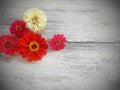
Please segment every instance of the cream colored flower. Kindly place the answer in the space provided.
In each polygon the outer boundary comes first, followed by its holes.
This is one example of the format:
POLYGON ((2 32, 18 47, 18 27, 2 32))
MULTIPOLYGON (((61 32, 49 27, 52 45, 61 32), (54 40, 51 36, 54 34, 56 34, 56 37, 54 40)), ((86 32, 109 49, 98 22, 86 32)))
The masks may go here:
POLYGON ((38 32, 42 30, 46 27, 47 21, 46 17, 44 13, 44 12, 37 8, 33 8, 29 9, 26 13, 25 11, 23 18, 23 21, 26 22, 27 28, 28 28, 32 31, 34 32, 38 32))

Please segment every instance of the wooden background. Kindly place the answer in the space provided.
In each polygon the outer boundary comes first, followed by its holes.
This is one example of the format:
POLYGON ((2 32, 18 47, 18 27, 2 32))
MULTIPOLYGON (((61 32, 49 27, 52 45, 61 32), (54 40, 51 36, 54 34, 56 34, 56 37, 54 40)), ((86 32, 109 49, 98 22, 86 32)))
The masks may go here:
POLYGON ((119 90, 120 82, 120 40, 119 36, 120 32, 120 25, 119 18, 120 14, 119 5, 116 0, 76 0, 5 0, 1 0, 0 5, 0 34, 9 34, 9 27, 12 22, 17 19, 21 19, 25 11, 30 8, 36 7, 42 9, 46 14, 48 21, 47 26, 45 30, 41 32, 48 41, 54 34, 61 33, 65 34, 68 40, 65 49, 57 52, 54 52, 48 49, 48 53, 42 60, 35 63, 29 63, 23 59, 20 55, 12 56, 6 56, 0 55, 0 90, 119 90))

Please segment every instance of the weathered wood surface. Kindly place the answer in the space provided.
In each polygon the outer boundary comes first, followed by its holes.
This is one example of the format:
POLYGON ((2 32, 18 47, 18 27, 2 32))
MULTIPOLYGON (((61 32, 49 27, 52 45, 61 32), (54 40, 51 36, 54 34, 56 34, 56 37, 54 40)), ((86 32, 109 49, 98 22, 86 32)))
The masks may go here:
POLYGON ((119 54, 120 50, 120 44, 102 44, 96 43, 98 44, 93 44, 89 43, 85 44, 75 43, 77 44, 67 44, 67 46, 65 50, 57 52, 53 52, 49 51, 47 55, 44 57, 42 61, 34 63, 29 63, 25 62, 22 58, 17 56, 15 57, 2 57, 2 59, 3 59, 0 63, 0 69, 2 73, 0 73, 1 82, 0 85, 1 88, 6 88, 6 90, 57 90, 117 90, 118 86, 119 82, 119 73, 120 63, 119 58, 120 58, 119 54), (7 62, 3 60, 13 60, 12 61, 7 63, 7 62))
POLYGON ((119 90, 120 82, 119 72, 120 66, 120 40, 119 35, 120 31, 119 18, 119 8, 115 2, 111 0, 6 0, 0 2, 0 34, 9 34, 9 27, 12 22, 17 19, 21 19, 23 14, 26 10, 30 8, 35 7, 42 9, 47 14, 48 23, 46 29, 42 33, 48 41, 55 33, 62 33, 66 36, 68 41, 65 49, 61 51, 57 52, 53 52, 49 50, 47 55, 41 61, 34 63, 29 63, 24 60, 21 56, 12 56, 14 57, 0 55, 0 90, 119 90))
POLYGON ((25 11, 30 8, 35 7, 42 9, 46 14, 48 19, 48 23, 47 28, 41 33, 44 33, 48 39, 52 37, 53 34, 60 33, 64 33, 69 41, 72 42, 95 42, 93 41, 100 42, 120 42, 119 34, 120 32, 119 27, 120 29, 119 20, 118 22, 119 16, 119 10, 111 0, 33 0, 8 0, 6 2, 2 2, 0 8, 1 15, 0 16, 0 23, 1 33, 4 33, 8 32, 9 25, 15 20, 17 19, 21 19, 25 11))

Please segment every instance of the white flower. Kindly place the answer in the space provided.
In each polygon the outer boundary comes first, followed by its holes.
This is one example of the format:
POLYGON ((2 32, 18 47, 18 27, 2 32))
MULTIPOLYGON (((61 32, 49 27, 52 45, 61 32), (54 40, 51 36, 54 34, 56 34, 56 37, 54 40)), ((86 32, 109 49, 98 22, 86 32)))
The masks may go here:
POLYGON ((46 17, 44 13, 44 12, 37 8, 33 8, 29 9, 26 13, 25 11, 23 18, 23 21, 26 22, 27 27, 26 25, 26 27, 30 29, 30 30, 34 32, 38 32, 42 30, 46 27, 47 21, 46 17))

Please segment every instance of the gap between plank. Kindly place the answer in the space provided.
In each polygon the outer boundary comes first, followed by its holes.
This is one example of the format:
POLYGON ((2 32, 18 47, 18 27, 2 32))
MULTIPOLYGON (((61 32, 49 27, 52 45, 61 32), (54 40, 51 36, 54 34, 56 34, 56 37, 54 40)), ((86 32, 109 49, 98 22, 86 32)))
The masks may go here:
POLYGON ((120 44, 120 42, 66 42, 69 43, 94 43, 95 44, 100 43, 103 44, 101 43, 106 44, 118 44, 116 43, 120 44))

